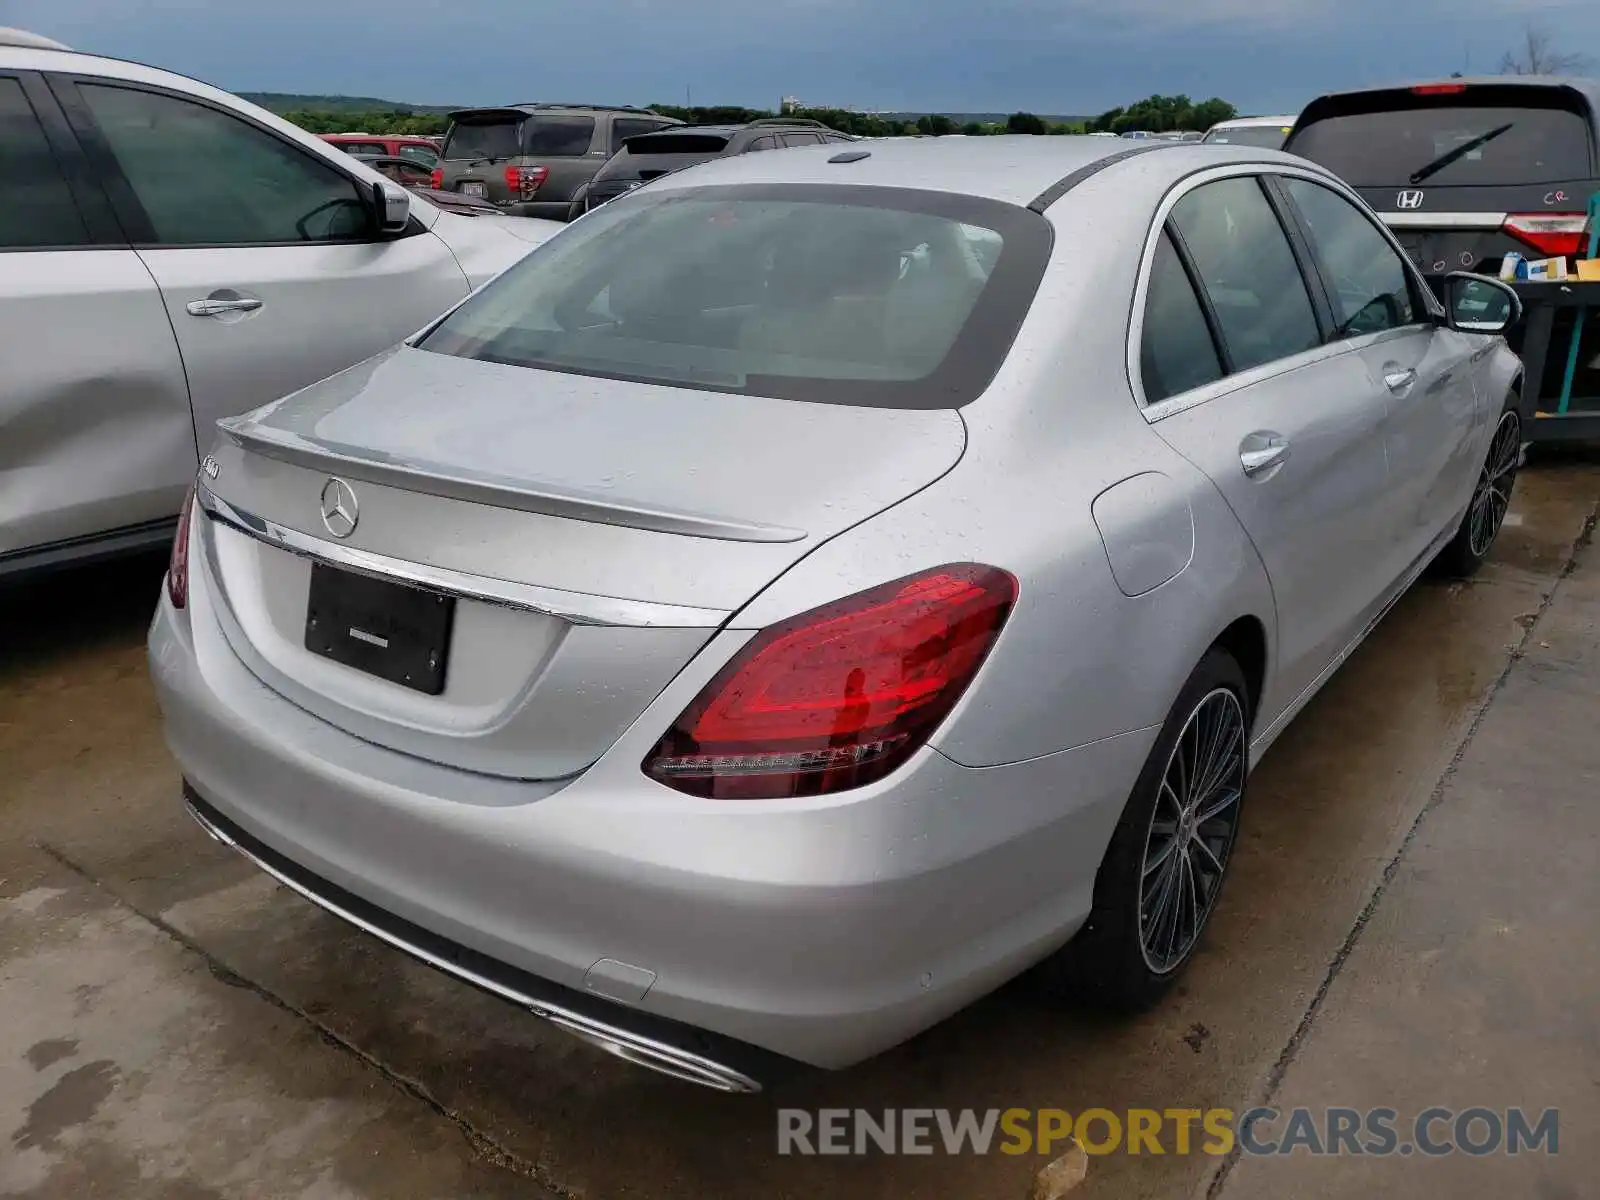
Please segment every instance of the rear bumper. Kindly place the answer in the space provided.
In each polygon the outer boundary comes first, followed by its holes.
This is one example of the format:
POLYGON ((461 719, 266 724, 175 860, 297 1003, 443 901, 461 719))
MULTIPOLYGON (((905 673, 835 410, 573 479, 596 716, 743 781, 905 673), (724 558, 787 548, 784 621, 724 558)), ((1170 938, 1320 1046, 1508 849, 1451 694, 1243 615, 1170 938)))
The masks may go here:
MULTIPOLYGON (((1154 733, 1143 731, 1008 767, 967 769, 928 749, 880 784, 820 800, 731 803, 683 797, 646 779, 637 765, 658 732, 654 707, 594 767, 569 781, 531 782, 497 779, 431 763, 359 740, 292 705, 261 684, 234 654, 211 610, 204 559, 191 568, 189 607, 178 613, 163 596, 152 626, 148 653, 169 741, 205 822, 305 895, 412 953, 578 1032, 635 1051, 641 1038, 759 1081, 793 1060, 812 1066, 843 1067, 904 1040, 1000 984, 1065 941, 1088 914, 1097 865, 1154 733)), ((682 707, 673 685, 657 704, 682 707)))

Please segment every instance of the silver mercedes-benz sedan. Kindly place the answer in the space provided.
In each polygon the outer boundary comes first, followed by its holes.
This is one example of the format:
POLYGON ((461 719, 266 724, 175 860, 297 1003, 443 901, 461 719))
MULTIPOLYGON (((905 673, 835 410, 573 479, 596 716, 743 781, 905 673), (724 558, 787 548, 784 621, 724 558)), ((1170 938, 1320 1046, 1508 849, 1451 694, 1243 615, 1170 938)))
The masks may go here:
POLYGON ((1078 997, 1121 1009, 1152 1004, 1197 950, 1236 842, 1249 768, 1425 567, 1471 572, 1491 550, 1520 461, 1519 364, 1498 333, 1520 314, 1515 294, 1495 280, 1452 278, 1445 312, 1372 213, 1333 175, 1276 151, 1082 138, 885 142, 723 159, 661 179, 584 217, 402 346, 249 415, 228 420, 201 469, 150 636, 150 659, 189 804, 204 827, 314 902, 409 952, 634 1061, 718 1088, 749 1091, 794 1063, 840 1068, 909 1038, 1035 962, 1078 997))

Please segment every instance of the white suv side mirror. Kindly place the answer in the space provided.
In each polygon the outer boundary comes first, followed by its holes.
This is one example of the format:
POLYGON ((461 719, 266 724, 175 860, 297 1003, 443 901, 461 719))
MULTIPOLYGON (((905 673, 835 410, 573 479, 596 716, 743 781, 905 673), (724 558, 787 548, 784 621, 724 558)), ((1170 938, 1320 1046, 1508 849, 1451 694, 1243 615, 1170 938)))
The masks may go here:
POLYGON ((411 203, 410 194, 403 186, 386 179, 372 183, 374 206, 381 233, 399 233, 404 231, 409 224, 411 203))

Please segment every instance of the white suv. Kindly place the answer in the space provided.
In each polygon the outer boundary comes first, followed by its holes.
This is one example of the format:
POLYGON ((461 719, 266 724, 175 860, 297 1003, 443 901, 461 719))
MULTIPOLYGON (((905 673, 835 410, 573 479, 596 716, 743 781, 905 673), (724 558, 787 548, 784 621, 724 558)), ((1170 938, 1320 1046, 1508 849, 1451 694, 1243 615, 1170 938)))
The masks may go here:
POLYGON ((192 79, 137 64, 76 53, 35 35, 0 29, 0 327, 0 575, 166 542, 214 422, 281 397, 399 342, 563 227, 553 221, 444 213, 336 148, 257 107, 192 79))

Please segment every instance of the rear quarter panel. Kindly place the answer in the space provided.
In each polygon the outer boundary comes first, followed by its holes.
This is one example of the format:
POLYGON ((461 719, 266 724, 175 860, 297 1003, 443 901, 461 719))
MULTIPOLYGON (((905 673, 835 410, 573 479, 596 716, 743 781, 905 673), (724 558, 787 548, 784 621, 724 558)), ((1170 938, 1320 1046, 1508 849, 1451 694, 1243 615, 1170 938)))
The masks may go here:
POLYGON ((736 627, 759 627, 864 588, 946 562, 975 561, 1009 569, 1019 580, 1018 604, 977 680, 934 740, 934 746, 966 766, 990 766, 1033 758, 1161 723, 1183 682, 1213 640, 1238 616, 1255 616, 1265 628, 1270 663, 1275 631, 1270 589, 1256 553, 1211 481, 1158 438, 1138 410, 1127 378, 1125 348, 1138 256, 1149 214, 1169 175, 1138 170, 1135 160, 1082 184, 1056 219, 1056 247, 1030 314, 1006 363, 985 395, 961 411, 969 431, 967 451, 953 471, 904 501, 823 545, 781 577, 733 620, 736 627), (1166 477, 1158 492, 1175 509, 1157 526, 1181 525, 1185 505, 1193 522, 1193 557, 1175 577, 1137 597, 1119 588, 1092 513, 1095 499, 1118 482, 1150 471, 1166 477))

